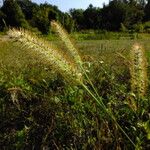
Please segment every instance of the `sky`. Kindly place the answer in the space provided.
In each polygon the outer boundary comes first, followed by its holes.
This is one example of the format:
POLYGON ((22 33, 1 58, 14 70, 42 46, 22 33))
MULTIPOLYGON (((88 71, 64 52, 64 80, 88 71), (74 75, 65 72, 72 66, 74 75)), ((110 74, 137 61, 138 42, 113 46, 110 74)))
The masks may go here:
POLYGON ((95 7, 103 7, 103 3, 108 4, 109 0, 31 0, 34 2, 39 3, 37 4, 47 2, 50 4, 58 6, 59 9, 64 12, 68 12, 70 8, 79 8, 86 9, 89 5, 90 4, 91 4, 95 7))

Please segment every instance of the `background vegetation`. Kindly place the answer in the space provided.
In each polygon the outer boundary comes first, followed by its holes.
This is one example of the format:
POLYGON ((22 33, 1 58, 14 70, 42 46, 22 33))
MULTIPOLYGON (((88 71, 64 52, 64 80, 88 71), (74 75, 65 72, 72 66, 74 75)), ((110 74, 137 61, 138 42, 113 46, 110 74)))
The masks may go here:
POLYGON ((56 20, 60 22, 67 30, 69 32, 87 30, 91 29, 96 30, 99 32, 104 31, 102 32, 109 31, 114 31, 131 32, 129 33, 136 32, 142 33, 145 32, 150 32, 150 0, 111 0, 108 5, 103 4, 103 8, 95 7, 91 4, 89 6, 86 10, 78 9, 72 9, 67 13, 61 12, 57 7, 47 3, 41 4, 39 5, 29 0, 4 0, 1 8, 0 9, 0 30, 3 30, 9 26, 29 28, 33 30, 38 30, 44 34, 49 34, 51 31, 49 22, 52 20, 56 20))
MULTIPOLYGON (((57 7, 46 3, 39 5, 28 0, 4 0, 4 3, 0 10, 0 28, 3 32, 0 36, 0 146, 2 150, 13 149, 32 149, 36 150, 45 149, 55 150, 63 149, 68 150, 72 149, 79 150, 85 149, 106 150, 142 150, 150 150, 150 88, 149 84, 150 70, 149 66, 150 62, 149 26, 150 16, 149 10, 150 2, 141 1, 113 0, 102 8, 96 8, 91 5, 85 10, 71 9, 69 13, 63 13, 57 7), (66 80, 59 72, 57 68, 53 69, 45 60, 28 52, 33 48, 31 46, 28 50, 29 45, 18 44, 16 41, 9 38, 5 34, 9 27, 22 27, 32 31, 43 37, 43 45, 49 44, 53 44, 64 53, 66 52, 66 47, 60 38, 57 37, 50 25, 50 20, 57 20, 63 25, 70 34, 71 37, 75 38, 74 44, 78 49, 83 62, 83 66, 108 111, 112 111, 116 120, 131 140, 130 142, 116 124, 93 99, 87 91, 80 85, 76 85, 66 80), (133 90, 131 84, 133 81, 131 79, 133 75, 130 69, 136 66, 140 66, 140 60, 145 58, 145 66, 141 69, 134 69, 138 72, 143 69, 147 75, 147 86, 144 90, 144 94, 139 96, 138 89, 133 90), (142 46, 142 50, 145 51, 145 55, 139 57, 139 52, 135 53, 131 58, 130 54, 135 42, 142 46)), ((93 92, 92 88, 86 77, 83 76, 85 85, 93 92)))

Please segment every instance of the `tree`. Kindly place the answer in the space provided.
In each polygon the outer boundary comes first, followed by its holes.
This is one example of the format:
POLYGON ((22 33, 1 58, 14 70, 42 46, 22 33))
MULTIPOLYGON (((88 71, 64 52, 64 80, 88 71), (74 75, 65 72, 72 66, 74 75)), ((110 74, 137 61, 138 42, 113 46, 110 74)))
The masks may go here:
POLYGON ((58 15, 56 11, 55 12, 56 8, 49 4, 45 3, 46 4, 42 4, 38 7, 35 7, 33 10, 33 17, 31 23, 32 26, 36 27, 44 34, 48 34, 50 31, 50 21, 52 20, 56 20, 58 19, 58 15))
POLYGON ((142 23, 144 16, 144 11, 142 7, 137 2, 133 0, 134 1, 129 1, 131 2, 127 5, 127 9, 126 16, 124 21, 124 25, 129 28, 131 28, 136 24, 142 23))
POLYGON ((102 19, 103 25, 102 23, 102 28, 108 30, 119 30, 121 26, 121 23, 124 23, 124 21, 126 17, 127 8, 127 4, 124 3, 120 1, 114 0, 110 2, 108 6, 105 6, 102 10, 102 19))
POLYGON ((101 10, 98 8, 92 6, 94 5, 90 4, 88 8, 85 10, 83 14, 84 14, 84 22, 86 29, 99 29, 99 27, 101 23, 101 10))
POLYGON ((19 27, 21 26, 27 28, 28 26, 28 24, 26 20, 25 21, 25 17, 20 7, 15 0, 5 0, 3 5, 1 9, 2 11, 6 16, 6 20, 5 20, 7 25, 13 26, 15 27, 19 27))
POLYGON ((4 23, 6 16, 0 9, 0 31, 2 31, 3 30, 5 26, 5 21, 4 23))
POLYGON ((63 20, 64 18, 62 25, 63 23, 64 28, 70 33, 73 32, 75 27, 74 26, 75 22, 74 24, 74 21, 68 13, 64 13, 63 16, 63 20))
POLYGON ((146 1, 144 0, 139 0, 139 4, 144 8, 146 5, 146 1))
POLYGON ((40 31, 44 34, 48 34, 50 30, 50 23, 48 17, 48 10, 41 5, 40 7, 36 8, 34 8, 33 12, 33 16, 31 24, 33 27, 37 27, 39 30, 40 31))
POLYGON ((85 25, 83 12, 85 11, 82 9, 70 9, 70 14, 73 19, 75 22, 75 26, 77 30, 79 30, 84 29, 85 25))
POLYGON ((150 0, 148 0, 147 4, 146 4, 144 12, 145 12, 145 21, 150 21, 150 0))
POLYGON ((17 0, 18 5, 19 5, 22 10, 23 14, 24 13, 26 20, 31 20, 33 16, 33 9, 38 8, 36 7, 40 7, 35 3, 34 3, 29 0, 17 0))

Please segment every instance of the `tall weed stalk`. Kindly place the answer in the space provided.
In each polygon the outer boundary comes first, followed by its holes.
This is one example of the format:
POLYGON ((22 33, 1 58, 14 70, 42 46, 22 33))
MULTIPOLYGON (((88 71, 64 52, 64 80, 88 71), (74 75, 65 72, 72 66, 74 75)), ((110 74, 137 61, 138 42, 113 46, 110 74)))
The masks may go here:
POLYGON ((69 36, 63 29, 59 24, 53 21, 52 25, 61 38, 62 40, 65 44, 73 59, 75 64, 70 63, 67 58, 66 60, 59 51, 51 45, 44 41, 34 36, 30 33, 26 31, 13 29, 9 30, 8 34, 11 38, 20 43, 32 51, 36 53, 41 57, 46 60, 48 64, 52 65, 52 67, 62 74, 66 79, 74 80, 73 81, 77 84, 82 85, 85 90, 91 95, 96 102, 101 108, 112 120, 126 137, 132 144, 135 147, 134 143, 124 130, 118 123, 116 119, 111 110, 107 109, 107 108, 103 102, 96 89, 82 65, 82 61, 79 55, 77 50, 74 46, 69 38, 69 36), (82 79, 84 75, 91 86, 93 90, 90 90, 86 84, 84 83, 83 79, 82 79), (78 67, 73 67, 76 66, 78 67))
POLYGON ((134 143, 126 133, 123 128, 119 125, 115 117, 111 111, 110 109, 109 111, 103 102, 102 99, 99 95, 95 87, 89 77, 82 65, 82 61, 79 55, 77 50, 72 42, 69 37, 69 36, 66 31, 62 28, 60 24, 54 21, 53 21, 51 25, 52 25, 52 26, 58 34, 59 36, 65 44, 68 50, 72 54, 75 61, 79 66, 77 67, 80 68, 83 73, 91 86, 93 89, 93 93, 84 83, 84 82, 79 83, 83 86, 83 87, 93 98, 96 102, 103 110, 113 121, 121 131, 128 139, 133 145, 135 148, 135 144, 134 143))
POLYGON ((67 80, 72 81, 74 82, 72 83, 78 83, 82 78, 81 73, 75 68, 73 63, 66 57, 62 54, 60 50, 58 49, 53 45, 37 37, 30 32, 22 29, 19 30, 15 29, 10 29, 8 32, 9 37, 21 45, 18 46, 23 47, 25 47, 31 55, 31 56, 35 57, 33 56, 37 55, 39 59, 40 59, 57 71, 63 75, 67 80))
POLYGON ((145 95, 147 87, 147 80, 148 82, 147 75, 147 67, 146 67, 147 65, 145 53, 143 47, 139 44, 137 43, 133 45, 131 50, 130 53, 130 57, 131 61, 130 66, 131 84, 131 89, 133 93, 138 97, 136 98, 141 98, 145 95))

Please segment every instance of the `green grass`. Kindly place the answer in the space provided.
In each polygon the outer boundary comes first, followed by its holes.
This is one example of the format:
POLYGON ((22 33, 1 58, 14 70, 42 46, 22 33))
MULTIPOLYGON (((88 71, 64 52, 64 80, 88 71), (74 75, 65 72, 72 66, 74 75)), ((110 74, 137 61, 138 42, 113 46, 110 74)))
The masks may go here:
MULTIPOLYGON (((65 81, 62 76, 50 68, 47 64, 35 57, 28 55, 24 48, 19 48, 17 44, 15 43, 4 41, 0 41, 0 121, 2 122, 0 128, 0 144, 3 149, 39 149, 45 147, 50 147, 50 149, 105 149, 109 150, 122 149, 135 149, 128 139, 122 133, 114 123, 109 116, 107 116, 89 94, 81 86, 74 86, 65 81)), ((77 41, 75 44, 79 51, 84 62, 84 65, 90 78, 102 99, 108 110, 111 110, 117 121, 131 139, 136 145, 136 149, 150 149, 149 140, 149 129, 149 110, 150 104, 149 100, 150 92, 148 87, 147 95, 144 98, 140 100, 140 108, 136 112, 134 109, 134 103, 136 99, 130 91, 130 79, 128 63, 129 59, 128 55, 132 45, 135 41, 136 40, 87 40, 83 41, 77 41)), ((137 42, 142 44, 146 51, 148 62, 150 65, 150 47, 149 40, 138 40, 137 42)), ((65 48, 60 41, 50 41, 53 43, 65 51, 65 48)), ((92 87, 85 81, 86 86, 92 91, 92 87)), ((148 78, 150 72, 148 66, 148 78)))
POLYGON ((124 32, 115 32, 99 31, 93 31, 87 30, 89 31, 84 31, 79 33, 79 32, 72 33, 71 36, 74 37, 72 38, 80 41, 89 40, 94 40, 92 41, 97 40, 126 40, 141 39, 150 39, 150 34, 148 33, 140 33, 132 32, 134 33, 124 32))

